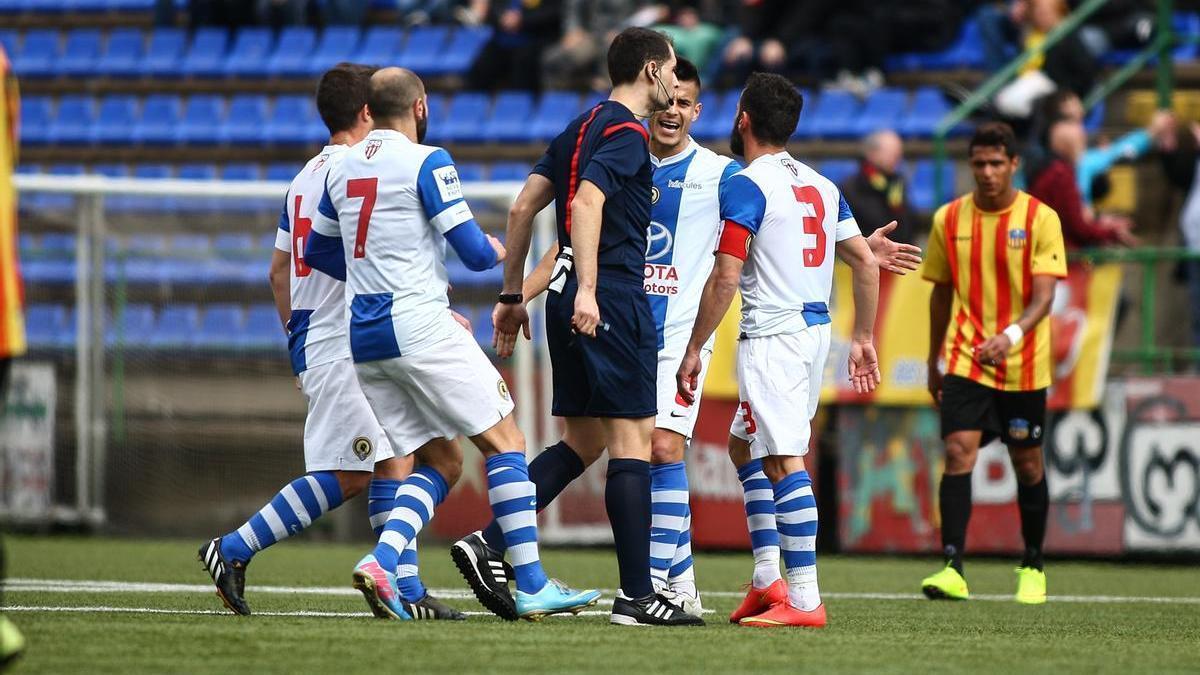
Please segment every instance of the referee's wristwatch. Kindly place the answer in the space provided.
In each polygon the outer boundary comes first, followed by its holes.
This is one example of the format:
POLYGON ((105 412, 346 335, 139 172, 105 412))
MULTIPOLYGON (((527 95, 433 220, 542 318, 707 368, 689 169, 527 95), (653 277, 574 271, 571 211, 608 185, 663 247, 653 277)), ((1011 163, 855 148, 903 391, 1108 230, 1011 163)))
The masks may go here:
POLYGON ((511 305, 519 304, 523 303, 523 293, 500 293, 498 296, 498 301, 500 304, 511 305))

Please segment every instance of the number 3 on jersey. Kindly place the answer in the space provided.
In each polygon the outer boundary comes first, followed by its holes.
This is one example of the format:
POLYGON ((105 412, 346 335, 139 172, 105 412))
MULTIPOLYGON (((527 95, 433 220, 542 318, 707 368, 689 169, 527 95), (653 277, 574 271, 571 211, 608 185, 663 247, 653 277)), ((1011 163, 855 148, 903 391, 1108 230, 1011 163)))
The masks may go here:
POLYGON ((793 189, 796 201, 809 206, 812 210, 813 216, 806 215, 802 217, 804 233, 816 235, 816 243, 814 248, 809 248, 802 251, 803 263, 805 267, 819 267, 823 264, 826 253, 826 234, 822 225, 824 218, 824 203, 818 189, 813 186, 794 186, 793 189))
POLYGON ((365 258, 365 245, 370 221, 376 201, 378 184, 378 177, 351 179, 347 181, 346 194, 348 198, 359 198, 363 199, 358 218, 353 258, 365 258))

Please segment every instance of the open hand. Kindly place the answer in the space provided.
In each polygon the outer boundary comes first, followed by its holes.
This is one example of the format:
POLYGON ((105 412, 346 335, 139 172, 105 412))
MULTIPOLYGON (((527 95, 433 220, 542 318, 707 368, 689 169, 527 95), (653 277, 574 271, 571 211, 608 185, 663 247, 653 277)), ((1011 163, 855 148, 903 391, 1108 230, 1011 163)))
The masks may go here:
POLYGON ((494 327, 493 346, 499 358, 507 358, 511 356, 519 333, 523 333, 526 339, 531 339, 529 316, 524 303, 511 304, 497 303, 493 310, 492 317, 494 327))

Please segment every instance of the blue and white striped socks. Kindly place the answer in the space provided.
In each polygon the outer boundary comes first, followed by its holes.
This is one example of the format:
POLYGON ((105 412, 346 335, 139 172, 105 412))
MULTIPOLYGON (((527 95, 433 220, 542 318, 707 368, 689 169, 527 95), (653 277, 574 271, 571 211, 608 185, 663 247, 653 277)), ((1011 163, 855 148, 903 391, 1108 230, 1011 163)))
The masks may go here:
POLYGON ((341 490, 333 471, 322 471, 308 474, 294 480, 283 488, 272 500, 235 531, 223 536, 220 546, 223 556, 232 561, 248 562, 255 553, 303 530, 327 512, 339 506, 343 499, 341 490))
POLYGON ((651 490, 650 570, 655 589, 661 589, 667 587, 681 539, 681 535, 685 530, 689 513, 687 476, 684 462, 668 463, 650 466, 651 490))
MULTIPOLYGON (((368 490, 368 512, 372 528, 377 539, 381 536, 386 522, 395 504, 395 497, 403 481, 395 479, 373 479, 368 490)), ((400 554, 399 565, 395 571, 397 576, 397 583, 401 594, 404 599, 411 602, 417 602, 427 594, 427 590, 419 579, 417 551, 417 541, 414 537, 400 554)))
POLYGON ((402 482, 396 493, 395 502, 374 550, 375 558, 383 569, 391 571, 399 569, 402 553, 416 538, 421 529, 431 520, 435 509, 446 497, 449 487, 444 478, 431 467, 424 466, 418 468, 402 482))
POLYGON ((821 604, 817 580, 815 545, 818 523, 817 506, 807 471, 803 470, 788 475, 774 485, 776 515, 784 564, 787 571, 790 604, 799 609, 810 612, 821 604))
POLYGON ((761 459, 754 459, 738 469, 738 477, 742 484, 744 493, 744 503, 755 564, 752 586, 763 589, 781 578, 779 570, 780 542, 779 532, 776 525, 776 511, 773 487, 763 471, 761 459))
POLYGON ((520 452, 505 452, 488 457, 486 461, 488 496, 495 519, 502 531, 510 561, 513 566, 518 591, 531 594, 539 592, 549 582, 540 562, 537 540, 536 490, 528 475, 528 468, 524 454, 520 452))
POLYGON ((698 592, 696 588, 694 564, 691 545, 691 514, 689 506, 673 560, 668 581, 671 588, 692 597, 698 597, 698 592))

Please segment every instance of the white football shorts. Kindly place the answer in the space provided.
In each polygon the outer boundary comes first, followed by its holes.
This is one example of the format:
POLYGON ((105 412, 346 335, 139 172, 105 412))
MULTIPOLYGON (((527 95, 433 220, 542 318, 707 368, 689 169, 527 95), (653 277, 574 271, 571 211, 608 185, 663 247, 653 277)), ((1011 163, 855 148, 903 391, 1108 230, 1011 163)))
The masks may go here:
POLYGON ((307 400, 308 409, 304 430, 304 448, 306 471, 344 470, 372 472, 375 463, 393 457, 394 453, 360 387, 354 364, 347 358, 326 363, 307 369, 300 374, 301 389, 307 400))
POLYGON ((686 405, 678 395, 676 375, 686 349, 686 340, 676 345, 668 344, 658 353, 656 383, 657 395, 656 402, 658 412, 655 421, 655 428, 672 431, 690 439, 697 419, 704 383, 708 373, 713 351, 711 346, 705 346, 701 351, 702 370, 696 384, 695 397, 691 406, 686 405))
POLYGON ((817 410, 825 364, 830 350, 831 328, 830 324, 820 324, 795 333, 741 339, 738 344, 737 367, 740 401, 730 429, 731 435, 750 442, 751 455, 754 459, 769 456, 804 456, 808 452, 811 435, 811 421, 817 410))
POLYGON ((453 439, 460 434, 470 437, 489 429, 513 411, 514 406, 505 382, 469 332, 455 329, 443 340, 396 358, 355 364, 364 393, 398 456, 407 456, 432 439, 439 438, 453 439))

